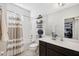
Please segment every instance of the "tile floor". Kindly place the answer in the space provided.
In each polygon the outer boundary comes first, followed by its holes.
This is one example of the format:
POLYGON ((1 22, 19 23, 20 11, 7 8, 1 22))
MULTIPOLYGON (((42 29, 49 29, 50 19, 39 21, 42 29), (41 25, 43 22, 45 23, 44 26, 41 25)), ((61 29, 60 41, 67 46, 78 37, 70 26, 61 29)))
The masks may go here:
POLYGON ((39 50, 35 52, 35 51, 28 49, 27 50, 22 53, 23 54, 17 55, 20 56, 39 56, 39 50))

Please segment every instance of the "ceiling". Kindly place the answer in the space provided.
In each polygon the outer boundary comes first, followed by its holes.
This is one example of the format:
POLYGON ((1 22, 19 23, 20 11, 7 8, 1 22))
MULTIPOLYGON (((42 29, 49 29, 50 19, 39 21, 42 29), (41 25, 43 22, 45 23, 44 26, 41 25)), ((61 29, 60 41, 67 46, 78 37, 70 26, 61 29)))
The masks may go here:
POLYGON ((31 17, 37 18, 36 17, 40 14, 45 15, 58 11, 72 6, 78 4, 76 3, 65 3, 65 5, 63 6, 59 6, 58 3, 16 3, 16 5, 18 5, 30 11, 31 11, 31 17))

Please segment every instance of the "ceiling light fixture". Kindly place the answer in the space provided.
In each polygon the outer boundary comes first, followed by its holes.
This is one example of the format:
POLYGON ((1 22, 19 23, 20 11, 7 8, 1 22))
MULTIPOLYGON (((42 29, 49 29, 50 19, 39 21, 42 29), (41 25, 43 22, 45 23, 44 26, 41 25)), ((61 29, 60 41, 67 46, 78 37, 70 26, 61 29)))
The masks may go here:
POLYGON ((58 6, 64 6, 66 4, 64 3, 58 3, 58 6))

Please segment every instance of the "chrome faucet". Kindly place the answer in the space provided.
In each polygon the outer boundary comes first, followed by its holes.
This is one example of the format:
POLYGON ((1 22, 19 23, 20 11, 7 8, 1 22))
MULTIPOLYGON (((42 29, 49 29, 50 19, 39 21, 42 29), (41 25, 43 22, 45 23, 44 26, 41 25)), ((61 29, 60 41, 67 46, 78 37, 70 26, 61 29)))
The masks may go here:
POLYGON ((63 41, 63 37, 62 36, 60 41, 63 41))
POLYGON ((52 39, 55 40, 56 40, 57 34, 56 35, 53 31, 52 34, 52 39))

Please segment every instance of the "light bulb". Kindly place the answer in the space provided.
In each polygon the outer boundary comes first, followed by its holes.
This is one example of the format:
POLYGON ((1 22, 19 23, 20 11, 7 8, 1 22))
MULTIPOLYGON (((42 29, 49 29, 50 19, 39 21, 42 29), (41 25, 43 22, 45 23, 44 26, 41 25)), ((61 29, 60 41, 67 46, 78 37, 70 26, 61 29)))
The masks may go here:
POLYGON ((58 3, 58 6, 64 6, 66 4, 64 3, 58 3))

